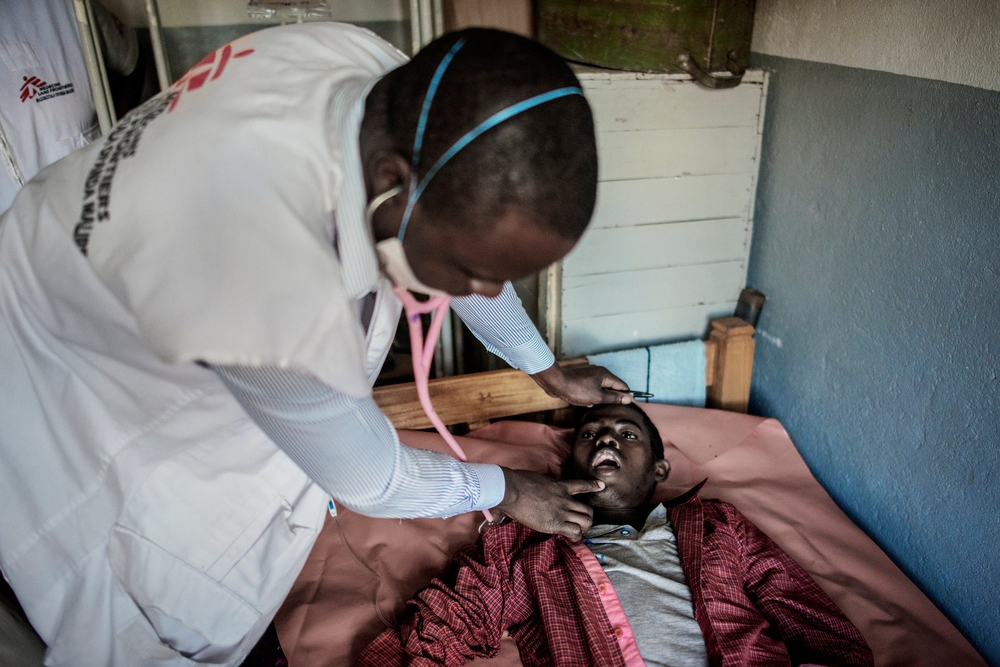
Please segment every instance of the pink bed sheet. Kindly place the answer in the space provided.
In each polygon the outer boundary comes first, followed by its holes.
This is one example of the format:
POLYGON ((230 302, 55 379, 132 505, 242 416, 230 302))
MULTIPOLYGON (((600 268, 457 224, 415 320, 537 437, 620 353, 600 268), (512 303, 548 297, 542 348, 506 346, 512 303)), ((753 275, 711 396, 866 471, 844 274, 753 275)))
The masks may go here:
MULTIPOLYGON (((781 425, 773 420, 719 411, 650 404, 647 410, 662 434, 672 473, 656 492, 661 499, 672 498, 707 477, 701 496, 728 501, 736 506, 800 563, 865 635, 880 666, 983 666, 987 664, 952 624, 857 526, 846 517, 813 477, 781 425)), ((329 518, 307 562, 274 623, 291 667, 347 666, 383 627, 375 606, 390 623, 407 598, 443 569, 456 549, 475 540, 482 514, 476 513, 445 519, 373 520, 341 508, 338 521, 350 550, 341 538, 337 523, 329 518), (361 563, 381 576, 382 587, 361 563)), ((567 432, 532 423, 502 421, 479 430, 459 441, 471 459, 555 474, 568 448, 567 432)), ((402 438, 408 445, 448 452, 447 446, 437 434, 404 431, 402 438)), ((521 665, 513 641, 507 640, 498 658, 472 663, 494 667, 521 665)))

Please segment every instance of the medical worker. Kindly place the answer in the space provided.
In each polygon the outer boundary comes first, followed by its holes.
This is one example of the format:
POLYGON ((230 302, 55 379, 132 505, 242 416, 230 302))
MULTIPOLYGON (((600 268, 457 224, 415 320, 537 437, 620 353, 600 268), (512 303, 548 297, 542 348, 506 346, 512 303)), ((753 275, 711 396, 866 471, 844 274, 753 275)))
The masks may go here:
POLYGON ((25 186, 0 224, 0 567, 47 647, 49 665, 148 665, 238 664, 268 625, 297 575, 323 522, 330 496, 357 511, 375 517, 434 517, 496 507, 529 526, 577 539, 590 526, 590 510, 571 496, 598 489, 598 482, 565 482, 404 447, 370 395, 393 336, 402 306, 394 288, 418 295, 454 295, 453 308, 487 346, 536 379, 545 390, 576 404, 629 401, 626 386, 601 368, 561 370, 515 297, 509 281, 535 272, 564 256, 579 239, 592 213, 596 190, 596 149, 591 114, 574 75, 559 58, 533 41, 497 31, 471 29, 436 40, 410 61, 375 35, 348 25, 316 23, 264 30, 211 53, 176 84, 123 119, 107 137, 49 167, 25 186))

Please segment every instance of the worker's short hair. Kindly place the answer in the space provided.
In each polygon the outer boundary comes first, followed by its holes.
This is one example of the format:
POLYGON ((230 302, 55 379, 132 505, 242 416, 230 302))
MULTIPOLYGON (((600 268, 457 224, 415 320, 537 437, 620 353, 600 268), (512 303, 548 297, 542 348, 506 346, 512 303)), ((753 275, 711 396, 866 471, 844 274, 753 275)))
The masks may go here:
MULTIPOLYGON (((621 406, 632 411, 637 418, 644 429, 648 433, 651 452, 653 461, 659 461, 664 459, 664 448, 662 438, 657 428, 644 410, 643 411, 635 402, 621 406)), ((590 408, 580 410, 577 415, 576 426, 574 432, 574 443, 579 435, 580 430, 587 416, 592 412, 607 406, 601 405, 597 405, 590 408)))
MULTIPOLYGON (((541 216, 546 227, 566 238, 577 239, 588 225, 596 200, 597 159, 593 120, 590 107, 582 95, 569 95, 526 110, 484 133, 455 155, 431 181, 419 202, 436 216, 493 221, 512 205, 520 205, 541 216)), ((581 84, 565 61, 541 44, 517 35, 493 29, 472 28, 448 34, 425 46, 409 63, 387 74, 386 106, 389 138, 398 153, 411 161, 417 121, 427 89, 441 60, 460 37, 466 40, 444 73, 430 109, 420 157, 419 176, 425 175, 438 158, 466 133, 497 112, 533 96, 564 87, 577 87, 581 84)))

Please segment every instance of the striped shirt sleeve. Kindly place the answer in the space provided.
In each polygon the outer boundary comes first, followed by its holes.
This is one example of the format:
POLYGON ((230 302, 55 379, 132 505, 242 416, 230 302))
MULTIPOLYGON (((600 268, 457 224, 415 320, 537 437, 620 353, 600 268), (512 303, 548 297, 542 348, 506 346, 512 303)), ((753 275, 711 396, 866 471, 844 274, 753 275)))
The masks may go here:
POLYGON ((366 516, 389 518, 407 518, 447 516, 493 507, 502 501, 506 489, 502 470, 496 465, 463 463, 440 453, 408 447, 400 443, 397 433, 371 397, 358 399, 339 393, 310 375, 286 369, 221 365, 211 367, 255 423, 315 482, 345 506, 366 516))
POLYGON ((474 295, 452 298, 451 307, 489 351, 505 360, 509 364, 531 375, 546 370, 555 363, 555 357, 526 313, 512 284, 507 281, 501 294, 493 298, 474 295))

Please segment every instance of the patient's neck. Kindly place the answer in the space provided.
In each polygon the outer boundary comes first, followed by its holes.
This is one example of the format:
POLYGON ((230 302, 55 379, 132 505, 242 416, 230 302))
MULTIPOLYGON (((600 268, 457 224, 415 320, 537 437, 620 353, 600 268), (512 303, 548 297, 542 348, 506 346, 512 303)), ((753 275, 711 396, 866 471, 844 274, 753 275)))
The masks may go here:
POLYGON ((593 525, 629 525, 638 530, 642 530, 649 515, 655 507, 655 504, 648 503, 640 507, 626 508, 610 508, 594 507, 593 525))

